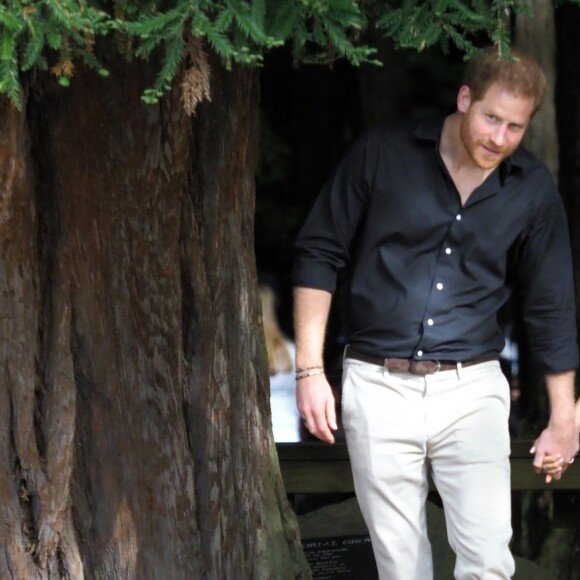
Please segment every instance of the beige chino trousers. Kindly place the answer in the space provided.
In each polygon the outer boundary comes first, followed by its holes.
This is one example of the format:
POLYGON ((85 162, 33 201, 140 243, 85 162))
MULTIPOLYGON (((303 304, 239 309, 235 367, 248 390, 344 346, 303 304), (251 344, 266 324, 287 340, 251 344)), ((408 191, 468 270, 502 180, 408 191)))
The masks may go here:
POLYGON ((508 546, 512 535, 508 421, 509 407, 509 388, 498 362, 494 361, 425 376, 390 372, 383 367, 346 358, 344 362, 342 400, 342 416, 353 473, 357 498, 370 535, 381 580, 431 580, 433 576, 432 555, 426 527, 426 503, 429 471, 443 501, 449 542, 456 555, 455 576, 457 580, 510 579, 516 567, 508 546))

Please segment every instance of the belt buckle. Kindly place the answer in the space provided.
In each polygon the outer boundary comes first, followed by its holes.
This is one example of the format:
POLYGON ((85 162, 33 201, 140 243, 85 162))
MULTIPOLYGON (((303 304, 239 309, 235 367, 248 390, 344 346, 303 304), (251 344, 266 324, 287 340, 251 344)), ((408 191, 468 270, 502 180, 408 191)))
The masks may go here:
POLYGON ((433 375, 439 372, 441 368, 441 364, 439 360, 429 361, 423 361, 411 360, 409 367, 409 372, 420 376, 433 375), (425 366, 428 363, 435 363, 436 367, 434 370, 429 372, 426 369, 423 373, 418 371, 418 367, 422 362, 425 366))

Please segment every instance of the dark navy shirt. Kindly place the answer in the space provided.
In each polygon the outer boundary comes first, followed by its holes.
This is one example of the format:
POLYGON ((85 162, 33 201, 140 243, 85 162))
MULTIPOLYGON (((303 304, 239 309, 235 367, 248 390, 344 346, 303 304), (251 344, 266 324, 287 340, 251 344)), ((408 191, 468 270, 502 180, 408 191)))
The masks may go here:
POLYGON ((356 349, 376 356, 413 358, 419 360, 465 360, 501 351, 504 343, 496 316, 515 286, 519 290, 531 353, 542 372, 560 372, 576 368, 578 362, 573 277, 567 220, 558 190, 547 168, 522 147, 491 173, 484 183, 475 189, 464 206, 437 150, 444 117, 425 121, 400 124, 369 131, 353 146, 324 187, 297 239, 293 285, 335 292, 338 272, 348 266, 349 343, 356 349))

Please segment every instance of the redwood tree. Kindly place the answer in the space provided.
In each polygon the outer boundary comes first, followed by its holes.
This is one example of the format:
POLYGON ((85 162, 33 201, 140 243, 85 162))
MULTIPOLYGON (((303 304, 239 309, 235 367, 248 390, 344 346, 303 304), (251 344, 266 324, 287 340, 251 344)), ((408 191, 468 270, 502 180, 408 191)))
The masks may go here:
POLYGON ((0 552, 0 578, 147 578, 294 578, 308 574, 275 462, 268 427, 268 391, 258 321, 252 239, 256 120, 258 89, 256 73, 247 69, 224 70, 216 61, 213 67, 213 104, 203 106, 193 122, 186 116, 174 90, 155 107, 142 103, 140 97, 152 74, 145 65, 113 65, 114 73, 108 80, 82 69, 67 91, 51 85, 29 89, 23 114, 4 104, 1 150, 3 184, 2 259, 2 349, 0 503, 6 549, 0 552))

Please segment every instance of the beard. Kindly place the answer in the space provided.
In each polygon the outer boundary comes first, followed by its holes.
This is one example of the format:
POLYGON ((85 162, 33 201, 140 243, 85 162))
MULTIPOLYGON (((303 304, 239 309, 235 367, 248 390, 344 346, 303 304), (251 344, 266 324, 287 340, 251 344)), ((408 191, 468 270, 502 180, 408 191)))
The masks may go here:
POLYGON ((478 139, 473 136, 470 115, 466 115, 461 119, 460 130, 460 137, 466 151, 470 158, 477 167, 484 170, 491 170, 496 167, 513 152, 513 148, 496 146, 488 139, 478 139))

